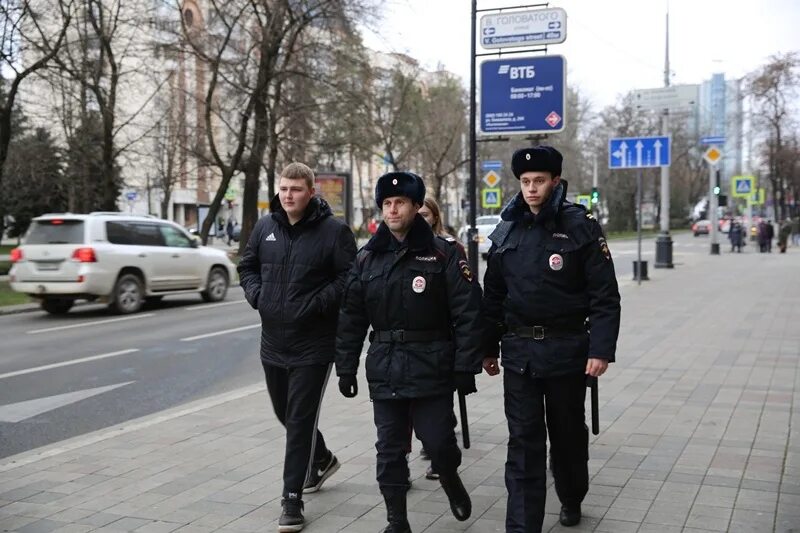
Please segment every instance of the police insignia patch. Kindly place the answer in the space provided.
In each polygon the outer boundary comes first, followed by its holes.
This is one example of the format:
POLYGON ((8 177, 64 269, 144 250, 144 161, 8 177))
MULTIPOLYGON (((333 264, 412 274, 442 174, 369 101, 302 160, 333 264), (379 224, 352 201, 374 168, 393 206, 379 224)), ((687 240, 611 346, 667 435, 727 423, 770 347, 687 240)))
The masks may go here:
POLYGON ((459 261, 458 265, 462 275, 467 282, 471 283, 473 279, 473 275, 466 260, 463 259, 459 261))
POLYGON ((598 240, 601 250, 601 252, 606 259, 610 261, 611 257, 610 251, 605 238, 601 236, 598 240))
POLYGON ((586 218, 594 220, 595 218, 591 213, 587 212, 585 216, 586 216, 586 218))

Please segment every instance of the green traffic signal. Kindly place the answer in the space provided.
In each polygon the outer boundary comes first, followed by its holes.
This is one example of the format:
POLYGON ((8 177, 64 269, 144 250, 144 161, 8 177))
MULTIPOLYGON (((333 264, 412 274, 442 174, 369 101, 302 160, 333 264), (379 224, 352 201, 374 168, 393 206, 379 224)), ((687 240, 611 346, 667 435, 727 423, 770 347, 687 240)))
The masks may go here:
POLYGON ((591 203, 596 205, 599 201, 599 192, 597 188, 593 186, 591 194, 591 203))
POLYGON ((713 191, 715 195, 719 195, 721 190, 719 186, 715 186, 713 191))

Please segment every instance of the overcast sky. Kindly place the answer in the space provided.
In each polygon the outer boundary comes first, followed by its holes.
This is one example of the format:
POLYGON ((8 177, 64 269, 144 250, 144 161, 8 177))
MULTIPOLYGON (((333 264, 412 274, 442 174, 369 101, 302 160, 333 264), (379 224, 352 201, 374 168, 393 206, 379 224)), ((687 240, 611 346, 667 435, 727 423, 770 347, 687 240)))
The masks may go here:
MULTIPOLYGON (((633 89, 663 87, 666 0, 562 0, 549 4, 567 11, 567 37, 564 43, 550 46, 547 54, 559 54, 566 57, 568 69, 567 83, 580 88, 597 107, 614 103, 617 97, 633 89)), ((764 0, 755 3, 718 0, 669 0, 671 83, 699 83, 715 72, 724 72, 727 78, 738 78, 764 63, 769 56, 779 52, 800 51, 800 0, 764 0)), ((404 52, 420 61, 423 67, 432 71, 440 62, 449 70, 461 76, 466 86, 469 80, 470 0, 386 0, 379 34, 365 32, 365 45, 378 50, 404 52)), ((478 0, 478 9, 527 4, 519 1, 478 0)))

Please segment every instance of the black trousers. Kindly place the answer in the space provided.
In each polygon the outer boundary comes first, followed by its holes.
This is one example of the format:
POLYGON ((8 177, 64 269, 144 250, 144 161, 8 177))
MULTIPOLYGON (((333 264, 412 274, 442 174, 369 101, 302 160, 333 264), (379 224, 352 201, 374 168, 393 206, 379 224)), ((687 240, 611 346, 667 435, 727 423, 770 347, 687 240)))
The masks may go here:
POLYGON ((283 497, 302 497, 302 490, 310 470, 314 466, 322 465, 330 455, 323 437, 317 428, 322 399, 332 365, 313 365, 290 368, 285 368, 267 364, 262 361, 267 387, 276 416, 286 429, 286 442, 283 481, 283 497))
POLYGON ((453 395, 450 391, 446 394, 422 398, 391 400, 373 400, 374 421, 377 431, 377 461, 376 476, 381 492, 385 494, 391 494, 400 491, 404 493, 408 490, 409 471, 406 456, 409 444, 409 426, 413 428, 431 459, 432 466, 437 472, 446 474, 456 472, 461 463, 461 452, 457 444, 454 430, 455 426, 455 418, 453 412, 453 395))
POLYGON ((588 491, 588 430, 584 418, 584 403, 586 391, 586 378, 584 373, 550 378, 535 378, 505 370, 504 375, 505 409, 509 430, 508 451, 505 474, 508 497, 506 521, 506 533, 540 533, 544 519, 546 490, 546 442, 549 430, 553 473, 557 495, 563 505, 579 505, 588 491))

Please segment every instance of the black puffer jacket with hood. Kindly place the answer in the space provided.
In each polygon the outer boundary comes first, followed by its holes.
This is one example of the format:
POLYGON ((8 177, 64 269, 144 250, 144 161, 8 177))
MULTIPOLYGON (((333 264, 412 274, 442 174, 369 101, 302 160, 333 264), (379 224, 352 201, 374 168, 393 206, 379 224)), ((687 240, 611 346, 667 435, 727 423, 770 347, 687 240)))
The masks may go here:
POLYGON ((326 200, 314 197, 310 202, 302 219, 295 224, 291 224, 276 195, 271 203, 271 214, 263 217, 256 223, 238 267, 240 282, 247 300, 253 308, 258 310, 262 320, 261 357, 265 363, 285 367, 295 367, 316 364, 328 364, 334 361, 334 347, 340 302, 344 285, 356 253, 356 244, 352 231, 345 223, 333 217, 326 200))

